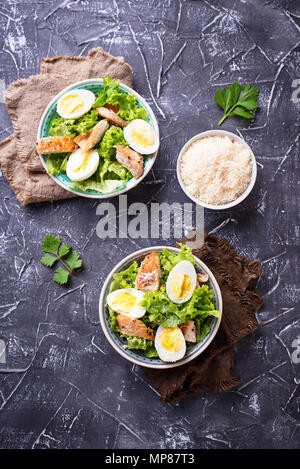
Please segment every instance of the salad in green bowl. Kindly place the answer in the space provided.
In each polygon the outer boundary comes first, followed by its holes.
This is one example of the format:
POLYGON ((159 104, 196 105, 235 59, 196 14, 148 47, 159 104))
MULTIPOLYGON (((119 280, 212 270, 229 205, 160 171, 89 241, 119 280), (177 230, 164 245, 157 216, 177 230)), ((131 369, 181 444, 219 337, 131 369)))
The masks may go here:
POLYGON ((65 188, 80 195, 100 198, 118 194, 134 186, 143 179, 152 166, 159 146, 159 139, 158 128, 154 115, 145 101, 134 91, 108 76, 101 79, 92 79, 77 83, 63 90, 49 105, 42 118, 38 133, 37 150, 48 173, 61 185, 65 188))

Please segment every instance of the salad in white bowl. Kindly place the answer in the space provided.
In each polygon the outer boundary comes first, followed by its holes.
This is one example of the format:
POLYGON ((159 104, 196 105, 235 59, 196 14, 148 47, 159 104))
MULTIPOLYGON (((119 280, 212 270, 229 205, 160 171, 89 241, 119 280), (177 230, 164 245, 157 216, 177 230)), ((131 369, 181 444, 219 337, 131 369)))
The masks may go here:
POLYGON ((100 321, 105 334, 112 346, 123 356, 137 364, 154 368, 167 368, 180 365, 192 359, 204 350, 213 338, 220 324, 222 305, 221 294, 217 283, 209 269, 197 258, 187 246, 180 244, 180 249, 163 247, 151 248, 140 251, 128 257, 112 271, 103 287, 100 299, 100 321))

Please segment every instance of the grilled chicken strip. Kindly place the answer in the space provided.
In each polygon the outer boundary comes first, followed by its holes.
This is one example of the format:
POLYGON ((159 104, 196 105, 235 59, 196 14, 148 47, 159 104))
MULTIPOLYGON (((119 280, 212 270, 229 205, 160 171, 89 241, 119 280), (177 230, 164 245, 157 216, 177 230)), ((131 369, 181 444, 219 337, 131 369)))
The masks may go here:
POLYGON ((124 128, 128 123, 128 122, 117 115, 113 110, 109 109, 106 107, 98 107, 97 110, 99 115, 105 119, 109 120, 109 121, 118 126, 122 128, 124 128))
POLYGON ((109 126, 108 122, 106 120, 102 120, 94 126, 89 133, 89 134, 85 139, 80 141, 79 144, 83 151, 87 151, 94 147, 99 141, 102 137, 108 128, 109 126))
POLYGON ((160 266, 159 257, 158 253, 152 253, 147 255, 142 262, 137 275, 136 280, 136 288, 145 292, 150 291, 154 291, 159 289, 160 277, 160 266))
POLYGON ((205 283, 207 282, 209 278, 208 274, 205 274, 197 273, 197 279, 199 283, 205 283))
POLYGON ((144 338, 150 340, 154 340, 155 336, 155 332, 151 329, 146 326, 141 320, 133 318, 118 314, 117 317, 117 321, 119 326, 120 332, 126 335, 139 337, 144 338))
POLYGON ((189 320, 184 324, 179 325, 179 327, 181 330, 186 341, 195 343, 197 339, 196 337, 197 331, 196 326, 193 320, 189 320))
POLYGON ((128 169, 135 179, 137 179, 142 176, 144 170, 143 157, 138 153, 128 147, 121 145, 115 145, 116 150, 117 150, 116 154, 116 158, 118 162, 122 164, 126 169, 128 169))
POLYGON ((66 152, 72 152, 77 149, 78 146, 74 139, 69 137, 63 136, 52 136, 54 137, 49 137, 38 139, 37 146, 37 151, 41 154, 57 153, 66 152))
POLYGON ((90 132, 87 132, 86 135, 79 135, 75 137, 74 138, 74 142, 78 144, 81 148, 83 146, 86 140, 90 134, 90 132))
POLYGON ((116 113, 119 111, 119 107, 116 103, 115 105, 111 104, 105 104, 105 106, 104 107, 110 110, 111 110, 116 113))

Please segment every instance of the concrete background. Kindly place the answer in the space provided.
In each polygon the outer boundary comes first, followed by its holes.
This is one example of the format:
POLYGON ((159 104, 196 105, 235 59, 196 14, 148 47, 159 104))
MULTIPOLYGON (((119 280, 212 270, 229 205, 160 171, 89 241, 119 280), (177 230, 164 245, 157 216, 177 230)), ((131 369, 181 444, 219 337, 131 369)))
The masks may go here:
MULTIPOLYGON (((236 351, 235 374, 242 376, 242 384, 236 389, 220 395, 204 393, 175 405, 161 403, 139 369, 126 362, 113 351, 103 335, 99 325, 97 306, 102 282, 113 266, 124 256, 139 248, 153 244, 152 239, 99 239, 96 233, 98 201, 76 199, 21 208, 4 177, 0 177, 0 270, 1 274, 0 337, 6 341, 6 364, 0 364, 0 447, 5 448, 274 448, 299 447, 300 429, 300 364, 294 364, 291 356, 293 340, 300 336, 299 303, 299 118, 300 104, 291 101, 293 80, 300 78, 299 53, 300 2, 296 0, 267 1, 255 0, 186 1, 182 0, 105 0, 101 1, 5 0, 0 5, 0 81, 2 90, 11 82, 38 72, 41 57, 68 54, 86 55, 91 48, 99 45, 114 55, 123 55, 134 69, 134 88, 147 99, 158 119, 161 133, 161 147, 154 169, 141 185, 128 194, 128 203, 139 201, 146 203, 166 201, 185 203, 190 201, 182 192, 176 179, 175 164, 179 150, 188 138, 199 132, 216 127, 222 113, 213 100, 214 90, 236 81, 254 84, 259 87, 261 108, 254 122, 232 117, 221 127, 239 134, 250 144, 258 161, 258 179, 252 194, 243 204, 232 210, 216 212, 205 211, 205 228, 229 239, 239 252, 263 261, 263 276, 258 285, 266 303, 257 316, 263 327, 240 342, 236 351), (72 244, 83 257, 85 269, 66 289, 51 282, 51 272, 39 263, 41 255, 40 244, 46 231, 61 235, 64 242, 72 244)), ((13 131, 3 100, 0 106, 0 139, 5 138, 13 131)), ((174 238, 155 240, 155 244, 172 244, 174 238)))

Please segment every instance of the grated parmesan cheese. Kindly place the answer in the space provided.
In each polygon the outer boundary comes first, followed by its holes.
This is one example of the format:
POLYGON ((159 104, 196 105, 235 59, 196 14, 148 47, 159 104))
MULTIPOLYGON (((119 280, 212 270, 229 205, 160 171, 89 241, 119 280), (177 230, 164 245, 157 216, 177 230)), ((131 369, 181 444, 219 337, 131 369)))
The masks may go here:
POLYGON ((181 178, 189 193, 201 201, 211 204, 218 205, 225 204, 234 201, 245 191, 249 184, 252 172, 252 164, 250 151, 241 143, 226 136, 215 135, 201 138, 192 143, 184 153, 181 158, 180 167, 181 178))

